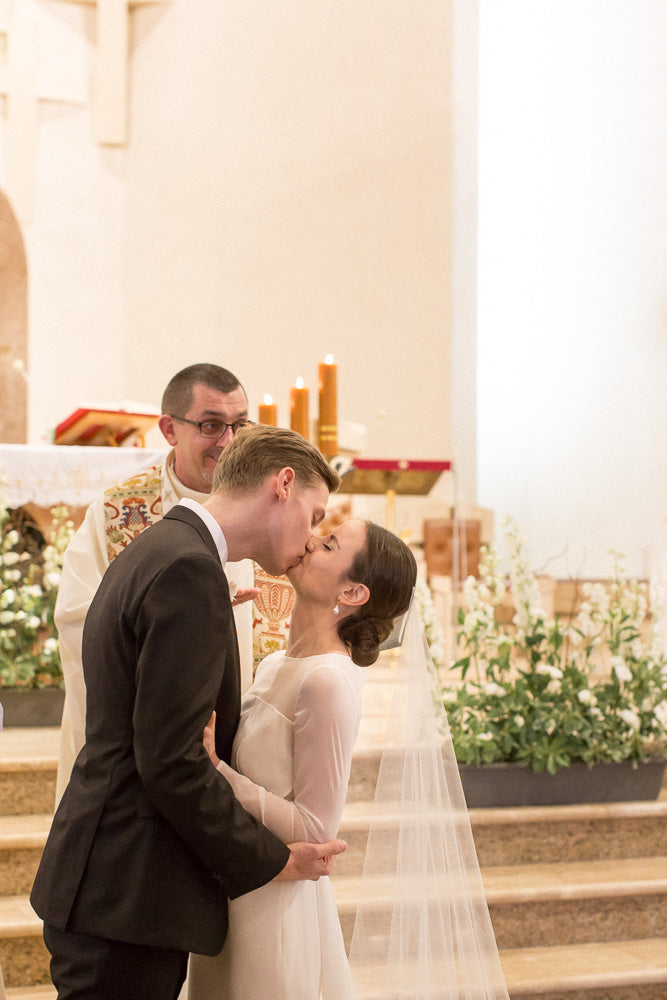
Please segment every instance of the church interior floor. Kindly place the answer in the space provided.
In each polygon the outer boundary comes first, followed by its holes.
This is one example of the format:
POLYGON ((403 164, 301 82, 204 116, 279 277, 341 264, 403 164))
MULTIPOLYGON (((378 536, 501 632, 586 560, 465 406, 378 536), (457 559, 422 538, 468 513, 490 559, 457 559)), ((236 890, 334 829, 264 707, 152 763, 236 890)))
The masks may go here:
MULTIPOLYGON (((657 801, 598 805, 470 810, 470 815, 492 921, 511 1000, 667 1000, 667 787, 657 801)), ((59 732, 56 728, 12 728, 0 732, 0 961, 5 977, 8 1000, 50 1000, 56 996, 48 977, 48 956, 41 940, 41 926, 28 901, 29 890, 50 823, 53 805, 59 732)), ((354 918, 377 756, 389 701, 391 664, 377 667, 373 683, 366 684, 364 714, 341 832, 350 845, 333 878, 344 935, 348 941, 354 918)), ((363 1000, 374 996, 371 969, 363 1000)))

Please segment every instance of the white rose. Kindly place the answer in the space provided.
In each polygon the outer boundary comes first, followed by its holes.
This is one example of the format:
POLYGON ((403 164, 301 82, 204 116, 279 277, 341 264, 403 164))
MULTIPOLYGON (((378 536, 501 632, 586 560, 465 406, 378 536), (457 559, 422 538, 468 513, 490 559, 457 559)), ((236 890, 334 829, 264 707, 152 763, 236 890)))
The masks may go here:
POLYGON ((39 628, 41 624, 41 619, 37 616, 34 615, 29 617, 26 623, 27 627, 35 630, 39 628))
POLYGON ((615 656, 611 658, 611 664, 614 672, 620 683, 627 682, 632 680, 632 674, 622 657, 615 656))
POLYGON ((664 700, 657 704, 654 711, 655 717, 663 728, 667 729, 667 700, 664 700))
POLYGON ((8 610, 0 611, 0 625, 6 625, 12 622, 15 616, 13 612, 8 610))
POLYGON ((589 689, 583 689, 578 692, 578 699, 581 703, 590 705, 595 704, 595 699, 592 693, 589 689))
POLYGON ((624 722, 628 725, 628 727, 635 730, 639 729, 640 723, 640 719, 634 711, 630 709, 624 709, 619 713, 624 722))
POLYGON ((57 639, 51 637, 44 641, 43 647, 44 651, 49 654, 55 653, 58 648, 58 643, 57 639))
POLYGON ((563 676, 563 672, 558 668, 552 665, 541 662, 536 666, 536 672, 542 674, 550 676, 554 680, 560 680, 563 676))
POLYGON ((477 738, 482 741, 486 742, 494 740, 493 734, 488 732, 478 734, 477 738))
POLYGON ((21 580, 21 571, 9 569, 4 574, 7 581, 13 582, 17 582, 21 580))
POLYGON ((520 715, 515 715, 514 717, 514 721, 515 725, 519 728, 523 728, 525 724, 525 722, 524 718, 520 715))
POLYGON ((487 694, 493 696, 503 697, 506 693, 505 688, 499 685, 494 682, 487 682, 483 687, 483 691, 487 694))
POLYGON ((12 551, 7 551, 2 557, 5 566, 12 566, 19 562, 20 558, 19 553, 12 551))

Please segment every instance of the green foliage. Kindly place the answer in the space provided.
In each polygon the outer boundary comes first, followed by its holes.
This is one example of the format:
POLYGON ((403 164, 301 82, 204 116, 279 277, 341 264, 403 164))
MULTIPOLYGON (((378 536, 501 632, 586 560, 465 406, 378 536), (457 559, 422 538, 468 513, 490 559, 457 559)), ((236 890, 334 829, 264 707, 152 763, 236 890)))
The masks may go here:
POLYGON ((52 508, 53 526, 42 552, 32 552, 27 549, 17 530, 12 526, 9 511, 0 501, 0 580, 2 587, 0 598, 0 685, 7 687, 28 687, 39 688, 56 685, 64 686, 56 631, 53 616, 62 566, 63 554, 73 532, 73 526, 64 507, 52 508))
POLYGON ((658 633, 644 629, 648 605, 645 585, 623 578, 621 557, 613 553, 613 572, 609 585, 584 584, 585 599, 571 624, 548 620, 541 607, 537 581, 529 572, 516 528, 510 520, 506 523, 510 562, 509 585, 516 611, 510 624, 501 624, 497 610, 505 595, 505 581, 500 575, 495 550, 485 550, 478 580, 471 577, 465 583, 466 607, 459 610, 458 657, 452 665, 463 681, 446 685, 443 693, 458 762, 477 765, 515 760, 537 771, 555 772, 578 760, 591 764, 602 761, 640 760, 667 756, 667 663, 658 633))

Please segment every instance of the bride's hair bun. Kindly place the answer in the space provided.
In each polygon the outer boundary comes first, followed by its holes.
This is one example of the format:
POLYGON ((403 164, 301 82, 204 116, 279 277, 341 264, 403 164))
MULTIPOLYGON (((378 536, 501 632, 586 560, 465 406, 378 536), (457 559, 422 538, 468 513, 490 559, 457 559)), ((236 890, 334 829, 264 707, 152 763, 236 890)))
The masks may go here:
POLYGON ((369 666, 377 660, 381 645, 391 633, 395 619, 406 612, 409 606, 416 579, 417 570, 415 558, 407 545, 394 534, 370 521, 366 525, 366 545, 355 557, 347 576, 353 581, 365 584, 370 592, 369 600, 358 608, 356 612, 343 618, 337 626, 338 635, 346 645, 354 662, 361 666, 369 666))
POLYGON ((377 660, 381 645, 389 635, 393 627, 393 619, 382 619, 369 617, 359 618, 355 616, 350 616, 342 620, 338 628, 338 634, 348 647, 353 661, 360 666, 370 666, 377 660))

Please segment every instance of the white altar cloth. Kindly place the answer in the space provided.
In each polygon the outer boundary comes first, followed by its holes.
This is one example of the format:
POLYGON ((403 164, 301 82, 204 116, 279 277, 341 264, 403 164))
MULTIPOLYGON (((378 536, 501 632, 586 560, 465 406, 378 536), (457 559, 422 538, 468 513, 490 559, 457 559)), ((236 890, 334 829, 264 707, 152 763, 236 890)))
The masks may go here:
POLYGON ((0 444, 0 495, 8 506, 12 508, 31 502, 43 507, 50 507, 60 504, 75 506, 87 506, 108 487, 162 460, 169 449, 157 449, 112 447, 0 444))

